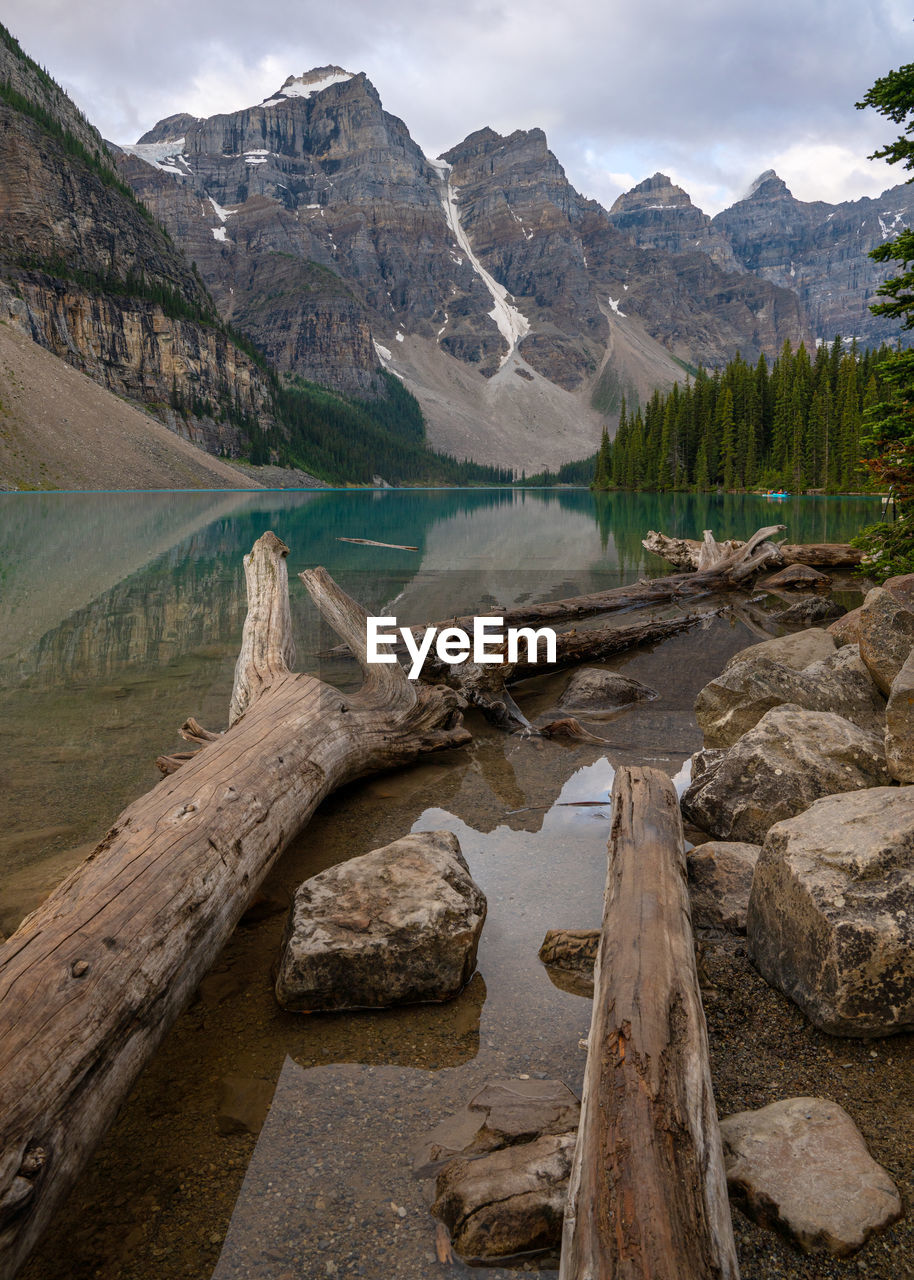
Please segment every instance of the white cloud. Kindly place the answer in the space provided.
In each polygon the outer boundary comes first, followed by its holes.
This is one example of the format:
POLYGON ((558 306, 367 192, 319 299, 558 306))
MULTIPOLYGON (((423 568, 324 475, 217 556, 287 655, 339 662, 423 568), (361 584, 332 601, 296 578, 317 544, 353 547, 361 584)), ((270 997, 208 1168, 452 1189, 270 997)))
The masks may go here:
POLYGON ((878 190, 906 175, 882 172, 865 157, 898 131, 872 111, 856 112, 853 105, 879 75, 910 60, 911 23, 905 0, 824 0, 813 7, 790 0, 705 0, 688 6, 674 0, 564 0, 465 0, 460 6, 417 0, 257 0, 156 0, 6 0, 4 20, 26 49, 69 89, 107 138, 130 142, 158 119, 184 109, 202 115, 250 106, 273 92, 287 75, 332 62, 369 75, 388 110, 404 119, 422 148, 435 155, 486 124, 502 132, 541 126, 571 179, 584 192, 610 204, 621 189, 659 170, 671 174, 708 213, 728 203, 762 170, 775 166, 802 199, 843 197, 878 190))
POLYGON ((874 198, 887 188, 903 181, 907 174, 883 162, 867 161, 858 150, 836 143, 799 141, 773 157, 771 166, 777 171, 797 198, 806 201, 821 200, 836 203, 866 195, 874 198))

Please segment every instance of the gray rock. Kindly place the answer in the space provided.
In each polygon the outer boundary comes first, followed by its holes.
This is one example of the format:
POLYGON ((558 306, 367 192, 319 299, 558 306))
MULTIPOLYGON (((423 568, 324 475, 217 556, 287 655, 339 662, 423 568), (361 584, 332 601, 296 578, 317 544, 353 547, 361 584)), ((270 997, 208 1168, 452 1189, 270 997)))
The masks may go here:
POLYGON ((475 969, 478 940, 486 914, 486 899, 470 876, 456 837, 447 831, 415 833, 384 847, 324 871, 301 885, 295 895, 286 931, 276 984, 276 998, 287 1010, 306 1011, 382 1007, 398 1003, 444 1000, 458 993, 475 969))
POLYGON ((884 589, 888 591, 909 611, 914 612, 914 573, 910 574, 896 575, 885 580, 882 585, 884 589))
POLYGON ((577 1132, 580 1115, 580 1102, 563 1082, 556 1080, 495 1079, 472 1098, 463 1111, 443 1121, 422 1140, 414 1155, 413 1167, 418 1176, 427 1176, 440 1168, 441 1164, 459 1157, 477 1157, 502 1148, 531 1142, 542 1136, 577 1132))
POLYGON ((730 659, 725 671, 739 663, 762 656, 772 659, 784 666, 799 670, 834 653, 836 645, 834 640, 827 631, 817 628, 810 629, 769 639, 741 650, 730 659))
POLYGON ((747 1215, 764 1226, 779 1229, 806 1251, 823 1250, 843 1258, 857 1251, 873 1233, 902 1217, 902 1200, 888 1172, 873 1160, 859 1131, 850 1116, 838 1104, 825 1099, 800 1097, 782 1100, 756 1111, 746 1111, 720 1120, 729 1192, 732 1198, 747 1215))
POLYGON ((458 1158, 446 1166, 438 1176, 432 1213, 448 1226, 455 1250, 467 1261, 483 1262, 554 1248, 560 1244, 563 1217, 576 1138, 575 1133, 542 1136, 534 1141, 502 1149, 477 1159, 458 1158))
POLYGON ((696 718, 704 734, 706 745, 714 747, 730 746, 757 723, 766 712, 776 706, 791 703, 809 710, 828 711, 840 715, 868 731, 882 733, 885 721, 885 703, 859 656, 856 646, 847 646, 799 671, 778 663, 762 653, 727 668, 699 692, 695 707, 696 718))
POLYGON ((847 612, 845 607, 830 599, 819 596, 807 596, 801 598, 787 608, 771 614, 772 619, 787 625, 799 625, 810 626, 842 616, 847 612))
POLYGON ((859 645, 860 655, 880 690, 888 697, 892 683, 914 646, 914 613, 908 611, 892 593, 878 586, 868 593, 861 610, 859 645))
POLYGON ((833 1035, 872 1037, 914 1028, 914 787, 878 787, 864 791, 826 796, 800 815, 771 827, 756 867, 749 907, 747 929, 750 952, 764 978, 791 998, 817 1027, 833 1035))
POLYGON ((811 566, 802 564, 794 564, 786 566, 771 576, 763 580, 759 585, 766 590, 791 589, 823 589, 831 585, 831 578, 811 566))
POLYGON ((727 751, 700 753, 693 760, 693 781, 682 796, 682 813, 687 820, 721 840, 762 843, 770 826, 804 811, 815 800, 826 795, 885 784, 888 780, 883 741, 834 713, 810 711, 789 704, 771 709, 727 751))
POLYGON ((611 670, 584 667, 574 672, 556 704, 563 709, 585 713, 610 713, 623 706, 642 701, 651 700, 658 696, 655 690, 635 680, 629 679, 611 670))
POLYGON ((827 626, 827 633, 833 637, 836 644, 840 647, 859 644, 862 606, 848 612, 827 626))
POLYGON ((745 933, 747 912, 754 870, 761 848, 757 844, 709 841, 690 851, 687 856, 689 887, 693 925, 697 927, 722 928, 732 932, 745 933))
POLYGON ((886 710, 886 752, 888 768, 892 777, 901 783, 914 783, 914 649, 893 681, 886 710))

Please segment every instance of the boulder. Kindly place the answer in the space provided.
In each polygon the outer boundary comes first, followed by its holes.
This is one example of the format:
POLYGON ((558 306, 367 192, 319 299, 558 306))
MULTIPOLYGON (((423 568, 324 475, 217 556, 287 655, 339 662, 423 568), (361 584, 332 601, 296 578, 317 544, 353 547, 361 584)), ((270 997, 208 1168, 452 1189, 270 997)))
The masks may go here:
POLYGON ((687 856, 689 888, 693 926, 725 929, 732 932, 745 933, 747 912, 754 870, 761 850, 759 845, 746 843, 710 841, 690 851, 687 856))
POLYGON ((831 583, 831 577, 808 565, 794 564, 786 566, 760 583, 761 588, 765 590, 794 589, 809 589, 820 590, 829 587, 831 583))
POLYGON ((772 619, 786 625, 811 626, 842 616, 847 612, 846 608, 833 600, 819 596, 805 596, 785 609, 770 614, 772 619))
POLYGON ((747 1215, 764 1226, 780 1230, 806 1251, 821 1250, 843 1258, 857 1251, 873 1233, 902 1217, 902 1201, 889 1173, 873 1160, 859 1131, 850 1116, 837 1103, 813 1096, 781 1100, 756 1111, 747 1111, 721 1119, 720 1126, 728 1185, 731 1197, 747 1215))
POLYGON ((651 700, 658 696, 656 691, 641 683, 605 669, 584 667, 574 672, 558 700, 557 705, 564 710, 593 714, 610 713, 623 706, 642 701, 651 700))
POLYGON ((886 709, 886 753, 888 768, 892 777, 901 783, 914 783, 914 651, 912 651, 893 681, 886 709))
POLYGON ((914 646, 914 612, 908 611, 890 591, 877 587, 869 592, 861 609, 859 645, 860 655, 880 690, 888 697, 892 683, 914 646))
POLYGON ((692 782, 681 798, 684 818, 721 840, 762 843, 770 826, 804 811, 818 798, 836 793, 883 785, 888 782, 883 741, 834 713, 811 711, 789 704, 771 709, 727 751, 714 750, 693 756, 692 782))
POLYGON ((894 596, 904 608, 914 613, 914 573, 901 575, 896 575, 885 580, 882 586, 894 596))
POLYGON ((860 634, 860 625, 862 613, 862 605, 839 617, 827 627, 827 633, 833 637, 836 644, 840 647, 853 644, 858 646, 860 634))
POLYGON ((444 1000, 457 994, 474 972, 478 941, 486 913, 486 898, 471 878, 456 837, 448 831, 414 833, 389 845, 323 871, 300 886, 295 895, 286 929, 276 983, 276 998, 284 1008, 302 1012, 379 1007, 408 1002, 444 1000))
POLYGON ((542 1136, 577 1132, 580 1115, 580 1102, 564 1083, 558 1080, 496 1079, 488 1083, 472 1098, 463 1111, 443 1121, 422 1140, 415 1152, 413 1166, 417 1176, 428 1176, 438 1171, 443 1163, 459 1157, 476 1157, 502 1148, 531 1142, 542 1136))
POLYGON ((482 1263, 559 1247, 576 1133, 544 1135, 532 1142, 511 1146, 475 1159, 457 1158, 446 1166, 438 1176, 432 1213, 448 1226, 454 1247, 467 1262, 482 1263))
POLYGON ((799 671, 783 665, 760 652, 742 662, 728 667, 699 693, 695 706, 696 717, 709 747, 730 746, 757 723, 766 712, 776 706, 790 703, 811 710, 835 712, 870 732, 883 733, 885 719, 885 703, 859 656, 856 646, 847 646, 799 671))
POLYGON ((789 996, 816 1026, 832 1035, 870 1037, 914 1029, 914 787, 878 787, 863 791, 827 795, 798 816, 771 826, 755 869, 746 928, 750 952, 763 978, 789 996))
POLYGON ((727 664, 725 671, 739 663, 762 656, 770 658, 785 666, 800 670, 812 663, 829 656, 835 651, 836 643, 826 630, 811 628, 807 630, 772 638, 750 646, 736 653, 727 664))

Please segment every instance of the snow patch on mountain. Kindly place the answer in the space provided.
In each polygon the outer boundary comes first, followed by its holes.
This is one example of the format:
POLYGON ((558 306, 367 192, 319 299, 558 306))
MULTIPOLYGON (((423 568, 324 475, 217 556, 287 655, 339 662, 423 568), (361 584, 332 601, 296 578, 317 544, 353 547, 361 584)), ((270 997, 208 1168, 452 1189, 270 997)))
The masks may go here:
POLYGON ((502 368, 514 353, 519 343, 530 331, 529 320, 514 306, 508 302, 508 291, 483 266, 475 255, 467 235, 461 223, 456 195, 450 183, 450 166, 443 162, 427 160, 439 176, 442 184, 442 203, 449 226, 459 247, 491 295, 494 305, 488 314, 495 322, 509 349, 500 362, 502 368))
POLYGON ((227 209, 218 204, 211 196, 207 198, 217 216, 223 224, 226 222, 227 218, 234 215, 236 210, 227 209))
POLYGON ((122 152, 135 156, 156 169, 185 177, 192 172, 183 151, 186 139, 182 137, 161 142, 142 144, 127 144, 119 146, 122 152))
POLYGON ((337 83, 343 83, 354 78, 353 74, 337 66, 327 66, 310 71, 299 76, 289 76, 277 93, 262 103, 262 107, 273 107, 292 98, 307 99, 337 83))

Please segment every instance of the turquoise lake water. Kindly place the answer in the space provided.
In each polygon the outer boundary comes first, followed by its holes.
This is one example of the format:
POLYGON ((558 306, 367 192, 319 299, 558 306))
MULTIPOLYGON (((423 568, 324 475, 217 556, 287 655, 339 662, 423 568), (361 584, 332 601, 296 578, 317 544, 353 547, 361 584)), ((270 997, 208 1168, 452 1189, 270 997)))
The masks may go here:
MULTIPOLYGON (((378 1280, 432 1274, 436 1265, 426 1186, 412 1178, 407 1154, 419 1137, 494 1076, 549 1076, 580 1085, 590 1004, 553 985, 535 956, 546 928, 598 925, 605 870, 609 786, 619 765, 651 763, 678 777, 700 740, 692 715, 695 695, 733 653, 756 639, 751 618, 732 613, 665 642, 619 656, 606 664, 650 685, 660 696, 596 726, 604 746, 508 737, 471 715, 472 746, 348 787, 327 801, 267 880, 264 917, 239 930, 147 1071, 43 1248, 24 1273, 27 1280, 58 1274, 124 1280, 263 1277, 351 1273, 378 1280), (455 1002, 370 1013, 303 1018, 279 1011, 269 982, 290 894, 309 875, 417 829, 453 830, 490 905, 475 979, 455 1002), (242 1080, 268 1103, 280 1078, 274 1111, 253 1156, 263 1115, 234 1130, 222 1124, 227 1082, 242 1080)), ((696 538, 708 527, 720 538, 746 536, 762 525, 784 523, 789 541, 843 541, 879 516, 878 499, 793 499, 487 490, 435 491, 0 495, 0 933, 7 933, 93 846, 123 807, 158 781, 155 756, 184 748, 176 729, 191 714, 211 729, 223 729, 245 608, 242 556, 267 528, 287 542, 298 667, 353 679, 318 656, 334 640, 315 616, 296 573, 320 563, 372 613, 393 613, 402 624, 568 595, 670 571, 639 544, 649 529, 696 538), (416 547, 414 551, 354 545, 340 538, 364 538, 416 547)), ((516 696, 531 719, 552 709, 568 676, 561 673, 531 681, 516 696)))

